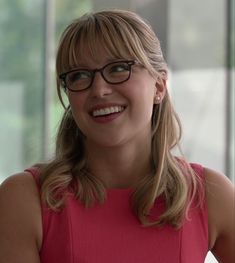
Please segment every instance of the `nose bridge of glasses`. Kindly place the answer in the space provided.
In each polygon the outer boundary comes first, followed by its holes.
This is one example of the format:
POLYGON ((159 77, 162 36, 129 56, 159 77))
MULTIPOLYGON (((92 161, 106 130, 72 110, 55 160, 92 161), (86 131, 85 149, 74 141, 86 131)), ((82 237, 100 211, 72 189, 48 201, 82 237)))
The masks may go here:
POLYGON ((92 82, 94 82, 94 80, 97 76, 96 77, 97 74, 95 73, 100 73, 100 75, 106 83, 107 81, 105 77, 104 72, 105 67, 101 67, 103 68, 95 69, 92 71, 92 82))

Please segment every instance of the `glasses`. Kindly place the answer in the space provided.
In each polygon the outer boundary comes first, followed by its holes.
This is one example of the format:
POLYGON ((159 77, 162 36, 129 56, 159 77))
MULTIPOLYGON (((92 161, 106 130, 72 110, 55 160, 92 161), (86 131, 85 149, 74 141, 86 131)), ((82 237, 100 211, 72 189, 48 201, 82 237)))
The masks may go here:
POLYGON ((99 69, 89 70, 80 68, 69 71, 60 75, 59 77, 62 82, 62 84, 64 87, 69 89, 70 91, 77 92, 90 88, 94 80, 94 79, 96 72, 100 72, 102 77, 107 83, 112 84, 120 84, 130 79, 131 73, 131 67, 138 62, 134 61, 117 61, 115 62, 109 63, 107 64, 103 67, 99 69))

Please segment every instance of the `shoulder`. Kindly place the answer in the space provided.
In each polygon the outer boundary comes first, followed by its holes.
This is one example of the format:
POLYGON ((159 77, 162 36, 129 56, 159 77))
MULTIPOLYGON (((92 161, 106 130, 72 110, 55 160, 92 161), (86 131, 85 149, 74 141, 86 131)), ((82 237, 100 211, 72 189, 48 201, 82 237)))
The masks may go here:
POLYGON ((209 215, 213 216, 214 226, 219 229, 217 230, 224 231, 228 229, 228 225, 223 225, 225 220, 230 221, 234 216, 233 212, 234 206, 234 186, 230 180, 223 174, 219 172, 212 170, 208 168, 205 168, 206 193, 208 205, 209 215))
POLYGON ((39 197, 38 190, 36 183, 33 177, 30 173, 26 172, 22 172, 22 173, 15 174, 7 178, 0 186, 0 196, 1 200, 4 199, 5 203, 8 202, 22 202, 22 206, 25 203, 22 201, 26 201, 27 206, 34 202, 34 201, 38 202, 39 201, 39 197))
POLYGON ((6 179, 0 186, 0 230, 1 234, 0 241, 0 246, 4 249, 3 253, 7 252, 9 244, 8 246, 4 240, 9 240, 11 244, 13 250, 15 249, 14 244, 21 242, 22 246, 26 245, 30 247, 31 246, 35 246, 34 248, 39 250, 41 245, 41 238, 42 234, 41 225, 41 210, 40 199, 37 186, 34 179, 31 174, 27 172, 23 172, 11 176, 6 179))
POLYGON ((209 231, 210 241, 209 247, 215 255, 219 260, 221 262, 234 262, 234 238, 235 228, 234 224, 235 220, 234 211, 234 196, 235 198, 234 186, 230 180, 223 174, 205 167, 204 171, 206 186, 206 193, 208 208, 209 231))

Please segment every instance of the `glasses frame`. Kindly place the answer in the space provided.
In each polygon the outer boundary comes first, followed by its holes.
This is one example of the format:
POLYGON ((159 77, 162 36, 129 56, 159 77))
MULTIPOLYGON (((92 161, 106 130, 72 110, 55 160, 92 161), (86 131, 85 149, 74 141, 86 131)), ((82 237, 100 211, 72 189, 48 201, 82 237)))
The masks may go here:
POLYGON ((119 61, 114 61, 109 63, 105 65, 101 68, 91 70, 89 69, 80 68, 76 68, 66 72, 59 75, 59 78, 62 82, 62 86, 66 89, 68 89, 73 92, 79 92, 87 89, 91 87, 93 83, 94 79, 96 73, 100 71, 101 75, 106 82, 113 85, 120 84, 129 80, 132 72, 132 66, 138 63, 137 61, 133 60, 121 60, 119 61), (91 73, 91 81, 90 85, 87 85, 89 86, 83 89, 77 90, 76 90, 69 88, 66 83, 66 78, 68 74, 78 71, 79 70, 83 70, 91 73), (113 82, 108 81, 105 77, 103 72, 105 68, 112 64, 119 63, 127 63, 129 72, 128 78, 122 81, 113 83, 113 82))

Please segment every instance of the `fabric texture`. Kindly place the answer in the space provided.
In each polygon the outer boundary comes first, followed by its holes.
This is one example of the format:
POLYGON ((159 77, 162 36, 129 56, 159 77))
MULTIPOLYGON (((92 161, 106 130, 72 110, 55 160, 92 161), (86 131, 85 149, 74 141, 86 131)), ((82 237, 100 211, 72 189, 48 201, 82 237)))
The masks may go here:
MULTIPOLYGON (((54 212, 42 204, 42 212, 43 244, 40 253, 41 263, 119 263, 203 263, 208 251, 208 218, 206 201, 202 207, 197 207, 193 203, 189 212, 189 218, 185 220, 183 226, 177 230, 169 225, 165 225, 162 227, 146 227, 142 226, 132 211, 129 202, 131 193, 131 189, 107 189, 107 199, 104 204, 97 204, 91 208, 85 208, 72 194, 67 197, 64 209, 60 212, 54 212)), ((155 218, 161 214, 165 207, 164 200, 158 199, 151 211, 151 215, 155 218)), ((198 173, 200 177, 204 180, 204 171, 203 167, 197 164, 192 164, 192 168, 198 173)), ((39 175, 37 168, 32 168, 25 170, 31 173, 38 183, 39 175)), ((37 182, 39 190, 40 192, 40 187, 37 182)))

